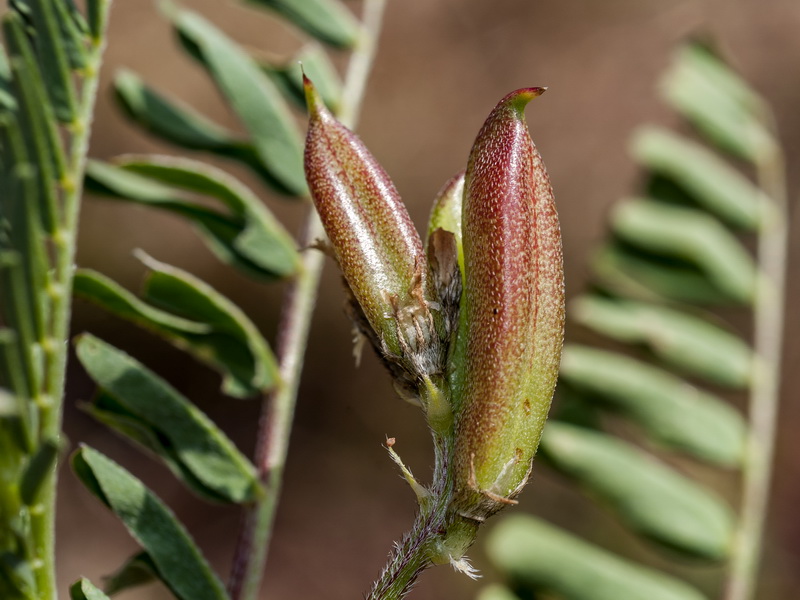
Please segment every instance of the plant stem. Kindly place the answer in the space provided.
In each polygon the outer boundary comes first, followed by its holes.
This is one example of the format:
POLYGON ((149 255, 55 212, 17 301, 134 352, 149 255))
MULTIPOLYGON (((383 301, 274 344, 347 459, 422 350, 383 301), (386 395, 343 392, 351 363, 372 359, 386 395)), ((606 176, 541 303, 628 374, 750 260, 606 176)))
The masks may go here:
MULTIPOLYGON (((259 430, 255 458, 265 493, 264 499, 246 508, 238 538, 228 590, 232 600, 256 600, 259 591, 280 493, 297 395, 311 320, 324 259, 322 252, 310 250, 304 253, 301 270, 288 289, 280 320, 277 348, 277 353, 282 384, 265 397, 259 424, 259 430)), ((362 21, 364 30, 361 42, 351 55, 344 85, 340 120, 351 128, 355 126, 374 57, 386 0, 364 0, 362 21)), ((325 235, 316 212, 312 208, 300 242, 301 247, 306 248, 325 235)))
MULTIPOLYGON (((60 440, 61 434, 70 317, 75 254, 79 212, 83 186, 83 178, 99 81, 101 60, 105 46, 105 36, 93 41, 81 86, 81 99, 79 113, 72 125, 69 146, 68 181, 62 182, 63 196, 63 213, 53 245, 55 249, 55 268, 49 291, 51 301, 49 330, 43 344, 45 363, 44 394, 36 400, 40 411, 40 440, 60 440)), ((55 581, 55 530, 57 470, 54 466, 43 485, 40 504, 31 508, 31 527, 33 538, 34 555, 37 560, 35 572, 39 596, 43 600, 54 600, 58 597, 55 581)), ((100 1, 100 21, 105 32, 111 0, 100 1)))
POLYGON ((769 501, 780 393, 781 361, 783 340, 785 289, 788 243, 788 204, 783 156, 777 146, 773 152, 758 165, 759 180, 766 197, 765 221, 759 233, 758 246, 759 279, 754 308, 754 338, 755 356, 749 402, 749 417, 750 431, 743 473, 743 491, 739 526, 735 541, 725 597, 728 600, 748 600, 754 596, 769 501))

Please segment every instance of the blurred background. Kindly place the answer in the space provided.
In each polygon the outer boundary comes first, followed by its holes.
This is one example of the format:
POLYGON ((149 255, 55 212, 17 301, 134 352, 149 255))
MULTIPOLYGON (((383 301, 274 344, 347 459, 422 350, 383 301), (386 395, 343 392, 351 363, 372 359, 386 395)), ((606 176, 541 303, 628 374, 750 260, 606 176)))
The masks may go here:
MULTIPOLYGON (((672 124, 677 120, 658 100, 657 83, 676 44, 690 32, 710 32, 740 70, 773 106, 787 154, 792 196, 800 192, 800 4, 795 0, 605 0, 391 0, 358 131, 393 178, 420 229, 424 227, 432 198, 444 181, 464 166, 473 139, 492 106, 510 90, 529 85, 549 85, 548 93, 530 105, 527 114, 532 135, 546 161, 556 193, 563 228, 568 298, 585 286, 588 252, 602 238, 609 205, 634 190, 637 173, 626 152, 630 133, 641 122, 672 124)), ((412 522, 416 502, 381 446, 388 435, 397 438, 396 450, 423 481, 429 476, 432 456, 428 433, 418 410, 396 398, 381 367, 370 353, 357 370, 352 359, 350 326, 343 312, 343 296, 336 272, 328 263, 314 319, 279 512, 269 558, 264 597, 347 599, 360 597, 383 565, 391 545, 412 522)), ((273 340, 283 287, 257 285, 218 263, 184 221, 140 208, 88 197, 83 205, 78 262, 108 275, 136 290, 144 270, 132 254, 133 247, 199 275, 239 303, 273 340)), ((151 2, 115 1, 90 155, 105 159, 127 152, 177 153, 128 123, 114 104, 108 84, 117 68, 132 68, 155 88, 181 99, 224 125, 239 127, 202 70, 179 50, 166 22, 151 2)), ((797 236, 792 241, 782 414, 774 488, 759 599, 800 598, 800 436, 799 374, 800 322, 794 315, 800 291, 797 236)), ((93 392, 86 376, 76 367, 70 373, 65 429, 72 443, 85 442, 113 456, 152 486, 176 511, 222 574, 227 572, 238 524, 238 510, 206 506, 188 495, 162 466, 135 451, 75 408, 93 392)), ((219 378, 154 337, 78 301, 73 332, 91 331, 126 350, 166 377, 207 412, 249 453, 254 443, 259 401, 237 401, 218 394, 219 378)), ((137 549, 120 524, 64 469, 62 473, 58 530, 61 589, 82 574, 98 581, 137 549)), ((669 564, 663 555, 625 533, 612 519, 543 468, 538 469, 517 510, 535 510, 561 522, 586 525, 593 539, 609 540, 615 549, 661 567, 669 564)), ((232 1, 186 0, 182 4, 201 12, 246 46, 290 56, 303 41, 262 12, 232 1)), ((481 585, 445 567, 426 572, 412 596, 418 600, 473 597, 481 585)), ((308 207, 268 194, 246 170, 223 165, 253 186, 291 231, 298 231, 308 207)), ((713 586, 720 572, 710 566, 687 565, 686 572, 702 585, 713 586)), ((734 500, 736 476, 709 471, 713 486, 734 500)), ((134 600, 168 598, 164 591, 153 585, 119 597, 134 600)), ((470 556, 489 582, 494 576, 478 541, 470 556)), ((747 314, 729 315, 740 332, 748 330, 747 314)))

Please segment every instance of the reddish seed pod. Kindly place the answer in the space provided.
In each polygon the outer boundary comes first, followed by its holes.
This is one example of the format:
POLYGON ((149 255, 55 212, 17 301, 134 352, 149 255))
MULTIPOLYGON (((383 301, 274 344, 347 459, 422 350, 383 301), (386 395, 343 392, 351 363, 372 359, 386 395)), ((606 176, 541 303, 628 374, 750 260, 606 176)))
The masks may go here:
POLYGON ((347 284, 355 301, 356 320, 365 328, 364 319, 368 324, 367 336, 376 344, 386 360, 400 366, 410 381, 442 372, 440 342, 431 310, 437 308, 422 242, 392 181, 358 137, 337 120, 326 108, 310 81, 305 77, 304 82, 309 113, 309 123, 305 152, 305 172, 311 194, 347 284))
POLYGON ((492 111, 478 135, 471 152, 466 173, 462 225, 464 264, 464 309, 459 336, 466 336, 461 377, 463 391, 457 420, 454 453, 456 487, 453 507, 463 516, 480 521, 511 502, 526 483, 550 405, 557 377, 563 336, 564 300, 561 238, 552 189, 542 159, 531 140, 524 117, 525 104, 545 91, 541 88, 526 88, 508 94, 492 111))

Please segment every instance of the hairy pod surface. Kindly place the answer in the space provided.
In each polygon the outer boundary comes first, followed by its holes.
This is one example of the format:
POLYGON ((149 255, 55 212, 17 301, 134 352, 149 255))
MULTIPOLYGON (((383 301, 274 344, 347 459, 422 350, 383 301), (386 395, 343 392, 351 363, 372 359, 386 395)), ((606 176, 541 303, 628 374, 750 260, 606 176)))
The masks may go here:
MULTIPOLYGON (((410 382, 441 374, 444 369, 438 321, 430 311, 440 308, 433 287, 422 242, 392 181, 357 136, 336 120, 326 108, 308 79, 304 79, 310 117, 305 152, 305 172, 310 191, 344 277, 357 306, 352 308, 358 325, 363 329, 365 319, 372 331, 365 332, 385 359, 399 366, 410 382)), ((395 367, 389 366, 396 380, 402 377, 395 367)))
POLYGON ((465 353, 459 379, 463 382, 463 395, 457 417, 454 453, 455 483, 454 509, 463 516, 480 521, 512 502, 526 483, 550 405, 557 377, 563 335, 564 313, 563 267, 560 232, 551 185, 541 158, 531 140, 524 117, 525 104, 545 91, 541 88, 526 88, 510 93, 495 107, 480 131, 471 152, 466 173, 463 210, 464 300, 459 338, 464 335, 465 353))

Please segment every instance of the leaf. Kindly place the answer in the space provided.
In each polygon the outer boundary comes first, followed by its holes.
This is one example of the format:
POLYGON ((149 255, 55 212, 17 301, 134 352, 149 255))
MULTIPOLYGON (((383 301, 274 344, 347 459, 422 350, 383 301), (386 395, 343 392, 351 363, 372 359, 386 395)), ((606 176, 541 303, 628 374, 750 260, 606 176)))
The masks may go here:
POLYGON ((734 530, 733 512, 720 499, 658 460, 627 443, 606 434, 550 420, 546 427, 540 450, 549 463, 561 472, 573 478, 591 493, 613 508, 619 518, 644 535, 688 555, 703 558, 721 560, 729 554, 734 530))
POLYGON ((188 107, 173 100, 169 100, 150 88, 134 72, 122 68, 114 77, 114 91, 121 106, 132 119, 158 136, 185 148, 214 151, 246 144, 246 141, 236 134, 215 123, 188 107))
POLYGON ((295 241, 248 187, 224 172, 199 161, 165 156, 124 156, 117 160, 117 166, 90 160, 87 170, 87 186, 94 191, 111 195, 116 198, 162 209, 190 219, 211 250, 222 260, 257 278, 271 280, 288 277, 296 272, 300 263, 295 241), (214 199, 225 207, 224 213, 187 199, 185 191, 200 194, 214 199))
POLYGON ((504 586, 497 584, 493 584, 483 588, 479 593, 476 600, 520 600, 520 598, 509 589, 504 586))
POLYGON ((107 395, 101 394, 94 400, 93 408, 113 416, 119 416, 138 428, 150 432, 160 447, 147 445, 172 466, 179 463, 180 469, 172 469, 180 476, 186 471, 192 476, 187 485, 209 497, 233 503, 251 502, 259 497, 260 488, 254 467, 214 423, 172 387, 133 358, 92 336, 84 333, 76 343, 77 356, 89 375, 107 395))
POLYGON ((360 25, 350 12, 337 0, 249 0, 251 3, 268 8, 284 17, 304 31, 321 41, 340 48, 350 48, 356 45, 361 36, 360 25))
POLYGON ((489 533, 487 553, 492 561, 509 574, 513 580, 538 589, 548 591, 570 600, 611 600, 634 599, 661 600, 705 600, 705 596, 687 584, 657 571, 637 565, 577 538, 536 518, 516 514, 505 519, 489 533))
POLYGON ((325 104, 331 112, 336 113, 340 107, 342 91, 342 83, 328 55, 321 46, 315 43, 305 45, 290 61, 282 65, 275 65, 267 63, 260 63, 261 68, 268 74, 285 96, 293 101, 305 111, 306 106, 305 95, 302 77, 304 72, 313 83, 316 89, 325 104))
POLYGON ((613 243, 601 248, 591 257, 591 264, 598 283, 602 288, 620 295, 630 296, 640 300, 662 302, 666 300, 706 305, 732 305, 732 300, 706 278, 705 274, 684 264, 677 264, 667 261, 655 261, 652 256, 646 257, 619 243, 613 243))
POLYGON ((251 57, 213 25, 195 13, 183 10, 173 10, 170 16, 182 42, 204 65, 248 132, 265 168, 270 172, 285 193, 296 196, 307 195, 303 166, 302 142, 293 117, 279 91, 251 57))
POLYGON ((565 346, 561 366, 561 377, 563 381, 581 391, 603 400, 610 406, 634 420, 656 439, 668 446, 691 454, 703 460, 729 467, 741 465, 746 435, 746 427, 741 415, 728 404, 715 397, 664 371, 628 357, 607 351, 571 344, 565 346))
POLYGON ((12 11, 3 19, 3 28, 9 53, 14 93, 19 108, 17 116, 28 156, 26 168, 32 170, 35 175, 36 191, 35 196, 41 205, 40 212, 43 225, 48 233, 52 234, 57 230, 58 216, 55 185, 64 179, 66 171, 64 157, 51 104, 47 98, 43 76, 34 58, 34 51, 27 38, 19 15, 12 11))
POLYGON ((778 144, 763 121, 767 112, 763 102, 745 82, 705 45, 695 42, 683 46, 677 54, 672 67, 662 82, 663 95, 670 105, 691 122, 722 149, 744 159, 757 162, 777 152, 778 144))
POLYGON ((765 204, 763 193, 748 179, 716 154, 701 145, 665 129, 652 126, 646 126, 639 129, 634 135, 631 147, 635 160, 648 169, 665 177, 677 184, 695 203, 718 216, 734 226, 751 230, 757 230, 763 219, 765 204))
POLYGON ((750 348, 741 338, 706 319, 678 310, 644 302, 606 297, 594 294, 581 297, 572 303, 570 314, 575 321, 613 339, 626 343, 643 344, 660 359, 684 372, 701 377, 713 383, 743 390, 749 385, 752 367, 753 354, 750 348))
POLYGON ((62 447, 57 439, 48 439, 40 442, 35 453, 29 460, 19 481, 19 492, 22 502, 29 507, 39 502, 42 486, 54 470, 62 447))
POLYGON ((283 278, 295 274, 300 265, 295 241, 252 191, 240 182, 223 171, 198 161, 174 157, 128 155, 120 158, 118 164, 123 168, 178 188, 212 197, 223 203, 233 216, 243 222, 241 232, 230 244, 236 254, 244 257, 243 261, 251 263, 269 276, 283 278))
POLYGON ((221 582, 211 569, 187 532, 167 507, 135 477, 116 463, 93 449, 83 446, 73 456, 72 462, 74 470, 85 486, 119 517, 130 533, 145 550, 152 559, 163 579, 180 600, 229 600, 221 582))
POLYGON ((142 585, 150 583, 161 578, 153 561, 146 552, 140 552, 131 557, 114 573, 105 579, 105 590, 108 594, 113 595, 125 590, 142 585))
POLYGON ((255 327, 239 309, 211 288, 184 272, 175 269, 177 279, 176 290, 187 297, 177 300, 183 308, 164 310, 138 298, 108 278, 94 271, 82 269, 77 271, 74 283, 75 294, 100 306, 111 313, 151 330, 177 347, 190 353, 198 360, 219 371, 223 376, 223 392, 236 397, 249 397, 273 387, 276 383, 277 369, 273 355, 255 327), (206 311, 210 321, 185 317, 175 314, 176 310, 191 310, 188 304, 196 304, 206 311), (200 289, 194 286, 201 283, 200 289))
POLYGON ((688 262, 702 271, 719 290, 736 302, 751 303, 755 296, 757 273, 754 260, 737 239, 714 218, 700 211, 647 200, 629 200, 617 205, 612 213, 611 222, 614 233, 628 243, 651 253, 688 262))
MULTIPOLYGON (((61 122, 70 123, 77 116, 77 96, 73 86, 69 52, 62 35, 64 30, 60 21, 64 11, 58 10, 56 6, 59 2, 55 0, 24 0, 25 15, 31 26, 32 40, 37 56, 37 62, 41 70, 43 80, 56 116, 61 122)), ((16 10, 20 10, 21 3, 15 5, 16 10)))
POLYGON ((105 594, 91 583, 88 579, 82 578, 73 584, 70 588, 70 596, 71 600, 110 600, 106 594, 105 594))
POLYGON ((130 118, 156 136, 184 148, 206 151, 222 157, 238 161, 246 165, 271 185, 279 185, 273 176, 265 168, 253 144, 242 136, 223 127, 185 105, 161 95, 149 87, 133 72, 123 69, 114 80, 114 88, 117 101, 130 118))

